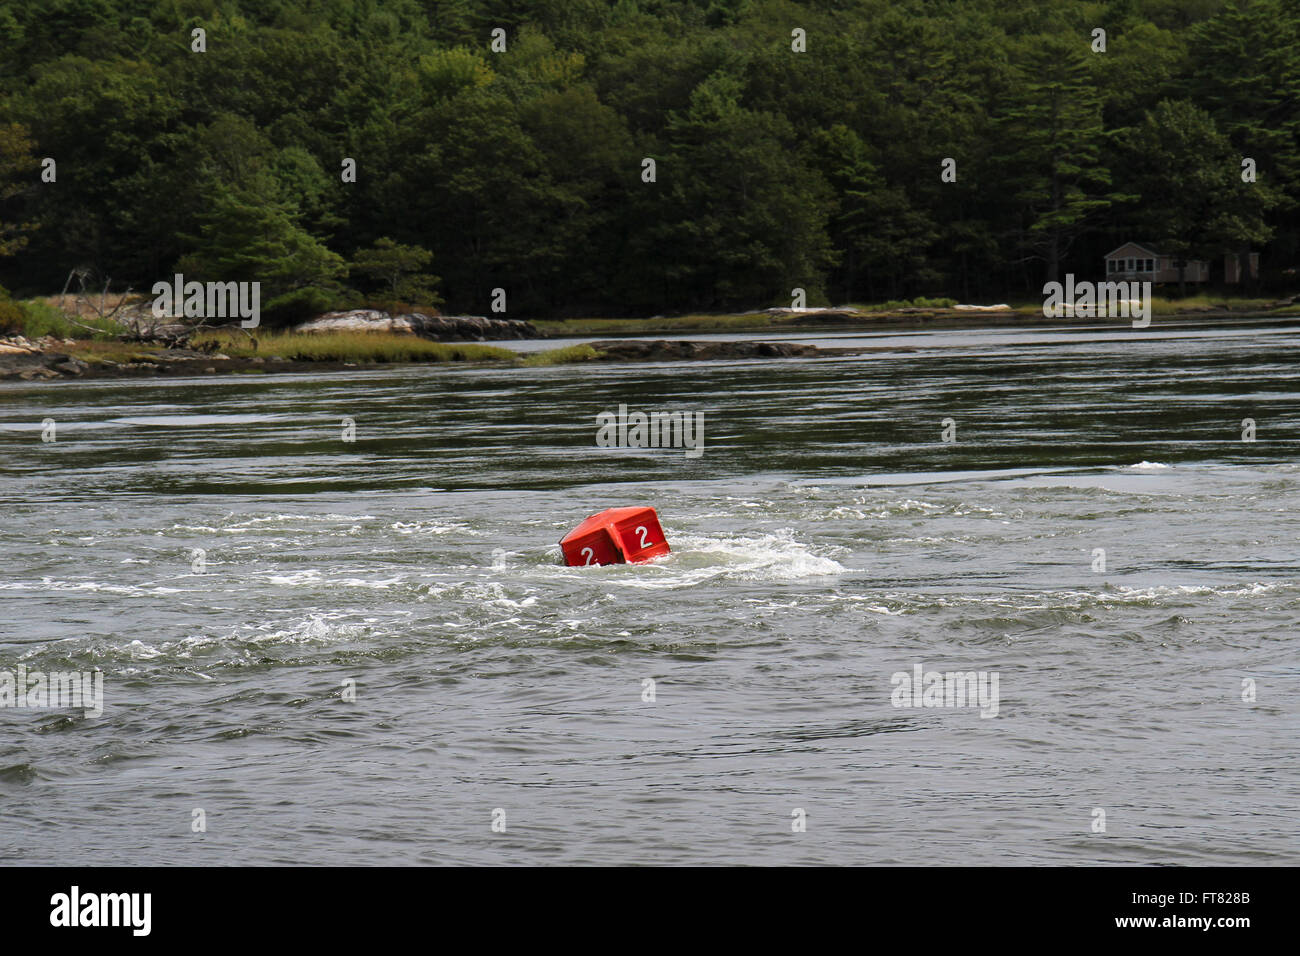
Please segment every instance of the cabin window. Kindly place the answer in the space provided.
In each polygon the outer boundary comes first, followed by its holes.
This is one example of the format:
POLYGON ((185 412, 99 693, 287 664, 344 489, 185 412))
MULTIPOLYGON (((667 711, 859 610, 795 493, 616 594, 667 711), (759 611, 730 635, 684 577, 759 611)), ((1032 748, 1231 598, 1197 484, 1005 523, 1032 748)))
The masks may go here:
POLYGON ((1117 271, 1118 264, 1116 260, 1112 259, 1107 261, 1108 269, 1108 273, 1113 273, 1117 271))

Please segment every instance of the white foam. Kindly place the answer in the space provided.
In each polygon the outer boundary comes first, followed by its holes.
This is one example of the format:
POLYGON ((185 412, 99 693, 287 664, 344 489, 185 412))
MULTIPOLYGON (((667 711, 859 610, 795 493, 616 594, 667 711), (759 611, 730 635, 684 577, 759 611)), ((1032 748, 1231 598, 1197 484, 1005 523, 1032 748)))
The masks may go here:
POLYGON ((792 532, 787 529, 775 533, 746 537, 729 537, 682 535, 673 538, 672 553, 647 565, 613 566, 620 570, 609 582, 640 588, 672 588, 692 585, 716 578, 729 578, 744 581, 786 581, 843 574, 848 570, 833 559, 813 552, 807 545, 794 539, 792 532))

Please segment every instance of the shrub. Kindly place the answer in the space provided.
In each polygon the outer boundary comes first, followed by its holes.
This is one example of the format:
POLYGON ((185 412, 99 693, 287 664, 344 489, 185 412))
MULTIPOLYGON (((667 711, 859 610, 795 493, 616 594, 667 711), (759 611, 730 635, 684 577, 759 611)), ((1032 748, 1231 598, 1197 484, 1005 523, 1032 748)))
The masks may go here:
POLYGON ((338 294, 318 287, 305 287, 276 297, 265 304, 261 311, 262 324, 267 327, 278 328, 302 322, 322 313, 335 310, 338 302, 338 294))
POLYGON ((507 349, 477 344, 457 344, 433 342, 411 335, 374 332, 343 332, 321 333, 273 332, 256 335, 256 342, 233 330, 216 330, 199 334, 195 339, 196 345, 213 344, 221 351, 235 357, 274 356, 296 361, 352 362, 359 363, 414 362, 512 361, 518 356, 507 349))
POLYGON ((25 334, 25 315, 23 309, 16 303, 6 298, 0 298, 0 335, 12 335, 25 334))
POLYGON ((64 338, 105 340, 117 337, 125 331, 125 327, 113 320, 90 317, 81 319, 79 324, 74 323, 67 314, 42 299, 31 299, 21 303, 23 334, 32 339, 37 339, 47 335, 59 338, 64 338), (87 330, 87 325, 95 331, 87 330))

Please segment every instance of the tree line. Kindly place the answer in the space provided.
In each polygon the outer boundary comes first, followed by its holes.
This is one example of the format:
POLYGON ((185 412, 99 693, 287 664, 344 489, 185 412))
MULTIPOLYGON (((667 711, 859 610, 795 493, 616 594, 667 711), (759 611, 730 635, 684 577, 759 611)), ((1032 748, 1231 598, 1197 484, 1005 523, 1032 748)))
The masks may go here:
POLYGON ((74 267, 140 291, 178 271, 195 280, 261 280, 264 299, 286 314, 384 297, 485 314, 495 288, 506 289, 509 315, 634 315, 788 305, 792 288, 805 288, 810 303, 845 303, 938 294, 973 302, 1031 297, 1064 271, 1099 278, 1105 251, 1133 238, 1190 258, 1259 250, 1265 285, 1287 286, 1300 244, 1300 8, 1295 0, 1121 0, 1043 4, 1040 0, 266 0, 0 0, 0 283, 28 294, 56 292, 74 267))

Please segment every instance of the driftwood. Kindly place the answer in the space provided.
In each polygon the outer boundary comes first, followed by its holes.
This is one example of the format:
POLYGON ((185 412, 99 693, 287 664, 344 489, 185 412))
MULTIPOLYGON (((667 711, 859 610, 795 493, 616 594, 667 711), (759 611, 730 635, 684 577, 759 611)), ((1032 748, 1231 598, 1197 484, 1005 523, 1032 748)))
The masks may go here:
MULTIPOLYGON (((119 340, 133 344, 160 345, 169 349, 187 349, 210 353, 219 351, 219 343, 212 341, 196 344, 192 338, 200 331, 237 329, 248 337, 255 351, 258 346, 257 339, 239 323, 209 324, 205 319, 193 325, 163 328, 156 322, 144 321, 137 309, 133 315, 129 309, 118 321, 128 331, 117 336, 119 340)), ((83 305, 94 311, 100 322, 113 321, 126 307, 132 290, 129 286, 121 295, 116 305, 110 310, 106 307, 112 279, 106 277, 97 305, 87 293, 86 284, 93 271, 89 267, 79 266, 71 270, 59 299, 59 310, 63 311, 64 301, 69 287, 75 278, 77 282, 77 291, 74 300, 75 315, 63 314, 72 325, 96 334, 104 334, 106 330, 80 321, 81 309, 83 305)))

